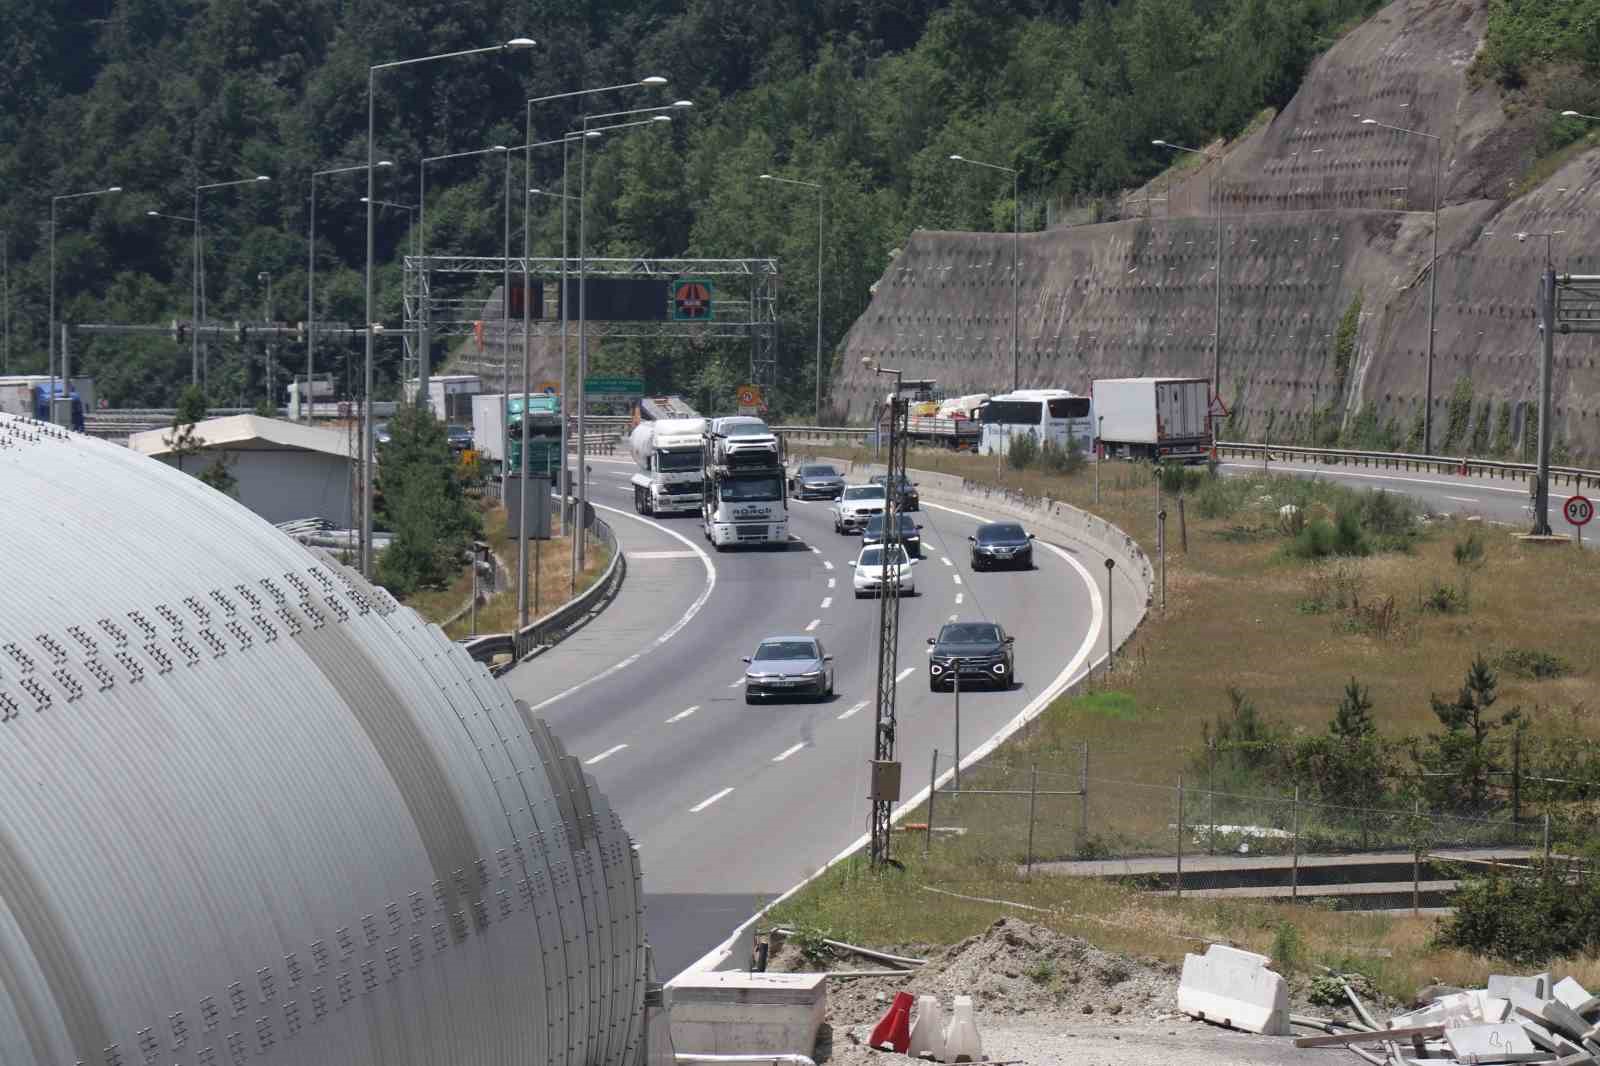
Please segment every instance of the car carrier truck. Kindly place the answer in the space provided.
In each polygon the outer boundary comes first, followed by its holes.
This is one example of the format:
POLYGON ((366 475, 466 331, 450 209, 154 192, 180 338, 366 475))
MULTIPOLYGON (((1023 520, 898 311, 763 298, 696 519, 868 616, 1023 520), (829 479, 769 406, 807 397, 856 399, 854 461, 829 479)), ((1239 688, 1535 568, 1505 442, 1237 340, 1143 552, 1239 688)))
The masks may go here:
POLYGON ((705 537, 720 551, 733 545, 786 544, 788 540, 787 517, 787 485, 780 442, 761 419, 746 415, 709 419, 703 439, 702 514, 705 537))

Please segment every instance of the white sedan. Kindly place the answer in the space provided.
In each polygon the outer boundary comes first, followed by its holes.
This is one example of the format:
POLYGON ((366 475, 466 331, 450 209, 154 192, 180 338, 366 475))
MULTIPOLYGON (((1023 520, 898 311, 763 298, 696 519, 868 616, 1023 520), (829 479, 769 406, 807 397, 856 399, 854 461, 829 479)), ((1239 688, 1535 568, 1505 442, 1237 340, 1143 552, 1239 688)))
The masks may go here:
POLYGON ((855 595, 857 599, 881 593, 886 574, 890 581, 897 581, 901 595, 916 596, 914 568, 921 560, 909 558, 903 546, 897 544, 892 546, 887 564, 883 554, 886 549, 880 545, 865 547, 860 552, 854 566, 853 585, 855 595))

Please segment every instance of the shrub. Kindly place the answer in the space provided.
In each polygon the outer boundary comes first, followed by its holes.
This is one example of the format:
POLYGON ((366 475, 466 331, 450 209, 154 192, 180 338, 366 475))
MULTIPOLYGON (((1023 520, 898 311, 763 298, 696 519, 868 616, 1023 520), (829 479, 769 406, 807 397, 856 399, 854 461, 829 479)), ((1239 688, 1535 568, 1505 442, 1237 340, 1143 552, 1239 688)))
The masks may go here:
POLYGON ((1007 453, 1007 465, 1013 469, 1023 470, 1034 464, 1040 455, 1040 447, 1036 436, 1031 432, 1011 436, 1007 453))
POLYGON ((1363 494, 1359 507, 1360 525, 1370 533, 1384 537, 1393 537, 1408 534, 1415 523, 1406 498, 1379 491, 1373 490, 1363 494))
POLYGON ((1419 594, 1419 610, 1441 614, 1450 614, 1462 612, 1467 609, 1467 602, 1464 594, 1453 585, 1442 583, 1434 577, 1427 592, 1419 594))
POLYGON ((1593 953, 1600 948, 1600 879, 1586 878, 1574 883, 1565 864, 1534 860, 1527 871, 1510 870, 1495 877, 1467 877, 1453 898, 1454 912, 1442 920, 1437 936, 1438 944, 1501 958, 1517 964, 1542 966, 1552 959, 1593 953))
POLYGON ((1477 564, 1482 562, 1484 555, 1484 542, 1480 532, 1474 529, 1469 532, 1466 538, 1456 542, 1453 548, 1453 555, 1456 565, 1464 567, 1477 564))
POLYGON ((1292 557, 1306 559, 1321 559, 1337 556, 1363 556, 1369 554, 1371 549, 1362 530, 1358 514, 1352 509, 1340 509, 1332 523, 1321 518, 1310 521, 1284 549, 1286 554, 1292 557))
POLYGON ((1083 451, 1076 438, 1071 438, 1065 448, 1050 440, 1046 440, 1039 446, 1036 460, 1039 467, 1046 472, 1058 474, 1070 474, 1075 473, 1082 468, 1085 462, 1083 451))
POLYGON ((1270 955, 1275 969, 1286 977, 1298 970, 1303 962, 1303 942, 1297 926, 1285 920, 1276 929, 1270 955))
POLYGON ((1571 664, 1560 656, 1537 649, 1509 649, 1496 658, 1496 666, 1502 671, 1515 677, 1531 680, 1544 680, 1562 677, 1572 673, 1571 664))

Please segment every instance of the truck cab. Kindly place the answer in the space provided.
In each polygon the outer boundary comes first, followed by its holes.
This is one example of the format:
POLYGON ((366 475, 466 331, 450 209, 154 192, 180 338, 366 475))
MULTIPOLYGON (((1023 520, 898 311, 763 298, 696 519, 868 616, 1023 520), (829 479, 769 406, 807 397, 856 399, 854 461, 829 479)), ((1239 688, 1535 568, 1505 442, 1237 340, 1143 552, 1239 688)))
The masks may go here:
POLYGON ((703 449, 702 517, 705 537, 719 550, 735 545, 787 544, 787 480, 782 458, 781 443, 761 419, 744 416, 712 419, 707 428, 703 449))

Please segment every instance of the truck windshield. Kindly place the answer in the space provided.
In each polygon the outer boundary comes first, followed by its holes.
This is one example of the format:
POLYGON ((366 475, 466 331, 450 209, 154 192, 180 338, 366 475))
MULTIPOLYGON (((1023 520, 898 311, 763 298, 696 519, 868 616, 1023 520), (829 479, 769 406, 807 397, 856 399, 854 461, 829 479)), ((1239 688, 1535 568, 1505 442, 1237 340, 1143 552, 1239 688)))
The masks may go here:
POLYGON ((723 481, 720 486, 720 499, 726 502, 747 502, 774 501, 782 498, 783 483, 779 478, 772 476, 752 478, 739 478, 723 481))
POLYGON ((700 449, 664 451, 658 453, 658 469, 664 472, 687 472, 699 469, 702 459, 700 449))

